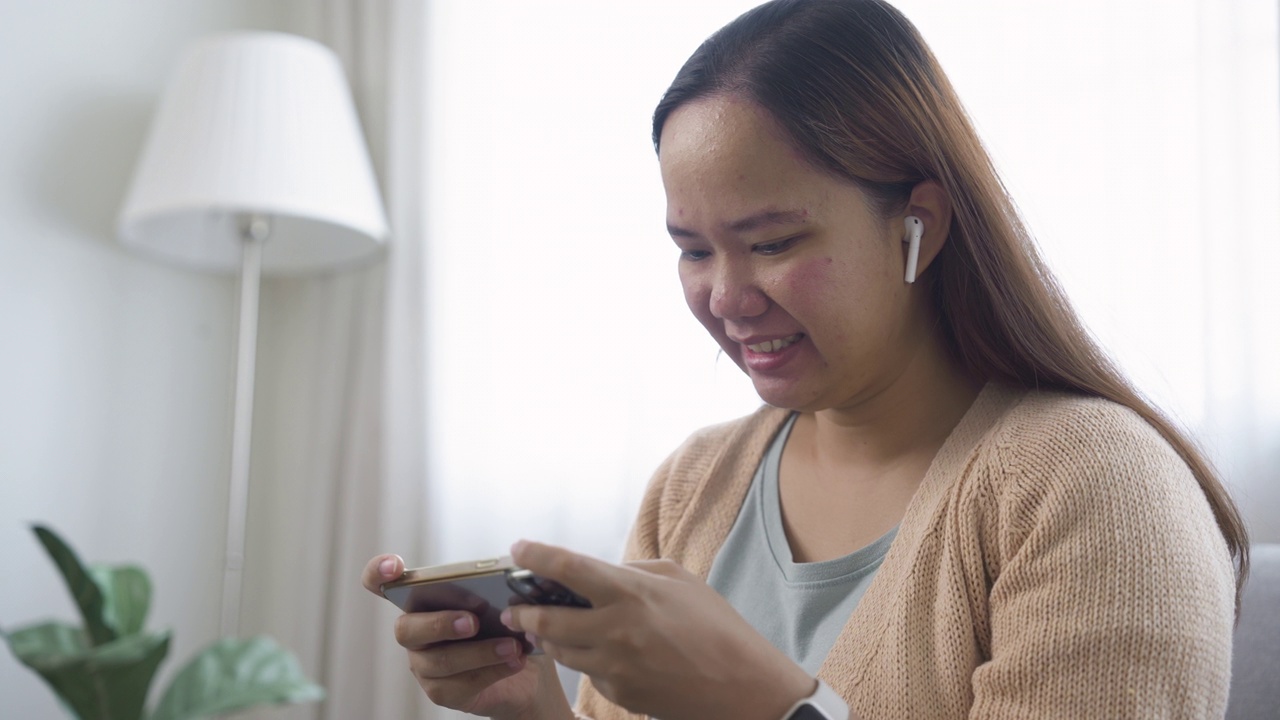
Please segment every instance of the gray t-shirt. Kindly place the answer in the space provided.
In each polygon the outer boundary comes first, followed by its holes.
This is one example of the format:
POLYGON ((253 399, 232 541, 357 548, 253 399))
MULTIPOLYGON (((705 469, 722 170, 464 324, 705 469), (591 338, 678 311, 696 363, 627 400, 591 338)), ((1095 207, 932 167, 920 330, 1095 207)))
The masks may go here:
POLYGON ((843 557, 821 562, 795 563, 784 531, 779 498, 779 469, 782 452, 796 417, 793 413, 771 444, 761 462, 734 525, 714 561, 707 580, 752 626, 811 674, 815 674, 878 570, 895 535, 896 528, 869 545, 843 557))

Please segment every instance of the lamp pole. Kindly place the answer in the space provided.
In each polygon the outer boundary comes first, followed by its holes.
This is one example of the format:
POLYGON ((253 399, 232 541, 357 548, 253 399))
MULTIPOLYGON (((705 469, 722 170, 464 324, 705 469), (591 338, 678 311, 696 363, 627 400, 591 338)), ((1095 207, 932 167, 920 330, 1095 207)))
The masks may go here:
POLYGON ((237 326, 237 361, 235 375, 234 412, 222 602, 221 607, 220 635, 225 638, 238 634, 242 586, 251 454, 251 441, 259 296, 263 246, 270 234, 272 224, 267 216, 248 213, 240 218, 242 253, 239 286, 239 306, 237 326))

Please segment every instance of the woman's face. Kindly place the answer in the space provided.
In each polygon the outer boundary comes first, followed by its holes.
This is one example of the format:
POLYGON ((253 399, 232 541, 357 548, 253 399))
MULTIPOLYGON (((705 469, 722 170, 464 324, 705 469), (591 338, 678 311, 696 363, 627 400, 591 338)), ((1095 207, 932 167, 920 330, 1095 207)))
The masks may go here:
POLYGON ((904 281, 903 218, 881 219, 871 210, 864 192, 852 184, 813 167, 788 143, 772 119, 753 104, 728 95, 695 101, 680 107, 666 121, 661 137, 659 159, 668 201, 667 220, 672 237, 680 249, 679 272, 688 306, 725 351, 750 377, 759 395, 771 405, 805 411, 849 407, 880 390, 905 370, 920 322, 913 322, 907 285, 904 281))

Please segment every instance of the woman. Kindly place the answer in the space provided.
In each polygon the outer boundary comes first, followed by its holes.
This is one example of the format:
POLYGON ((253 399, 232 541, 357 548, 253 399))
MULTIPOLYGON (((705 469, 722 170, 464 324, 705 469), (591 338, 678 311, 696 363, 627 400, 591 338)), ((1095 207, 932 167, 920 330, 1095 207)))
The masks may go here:
MULTIPOLYGON (((1135 392, 1090 339, 1040 260, 944 74, 910 22, 880 0, 776 0, 750 11, 707 40, 682 68, 655 112, 654 133, 686 300, 695 315, 751 380, 767 406, 747 418, 702 431, 673 454, 654 476, 620 567, 533 542, 513 547, 516 563, 564 583, 592 600, 593 610, 520 606, 503 616, 508 626, 534 634, 547 657, 526 658, 513 640, 461 642, 475 633, 475 619, 463 612, 405 614, 395 629, 421 685, 435 703, 494 718, 572 718, 549 657, 586 673, 577 712, 598 720, 645 714, 666 719, 1221 717, 1226 703, 1234 597, 1247 566, 1247 541, 1234 504, 1192 443, 1135 392)), ((372 591, 404 570, 399 557, 379 556, 366 567, 364 582, 372 591)))

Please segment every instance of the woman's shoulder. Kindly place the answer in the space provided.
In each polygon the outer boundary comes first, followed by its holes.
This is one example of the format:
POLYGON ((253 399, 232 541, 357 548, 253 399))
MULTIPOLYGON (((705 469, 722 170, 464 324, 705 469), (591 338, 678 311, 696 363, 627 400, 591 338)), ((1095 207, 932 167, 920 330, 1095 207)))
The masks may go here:
POLYGON ((1108 399, 1054 391, 1025 391, 993 425, 984 442, 988 462, 995 462, 1004 475, 1027 475, 1051 476, 1064 472, 1069 475, 1110 476, 1156 470, 1160 476, 1174 475, 1192 477, 1190 469, 1180 455, 1158 430, 1131 408, 1108 399))
MULTIPOLYGON (((969 610, 991 671, 971 675, 976 707, 993 707, 1023 694, 1033 702, 1063 703, 1040 678, 1093 678, 1101 697, 1125 691, 1106 681, 1121 672, 1130 686, 1160 688, 1152 697, 1171 704, 1177 695, 1158 683, 1172 676, 1191 682, 1221 683, 1229 664, 1234 575, 1229 553, 1205 496, 1188 465, 1158 431, 1131 408, 1103 399, 1053 392, 999 390, 999 411, 966 458, 965 470, 920 532, 925 541, 955 551, 938 554, 967 576, 971 592, 960 595, 961 611, 969 610), (1016 693, 1010 692, 1012 677, 1022 678, 1016 693)), ((941 574, 914 573, 908 583, 934 582, 941 574)), ((949 580, 939 594, 954 593, 955 581, 949 580)))
POLYGON ((1131 408, 1105 399, 1055 392, 1031 391, 1012 401, 976 449, 969 468, 966 496, 979 500, 990 512, 982 515, 1018 535, 1036 526, 1121 528, 1138 535, 1167 533, 1169 527, 1180 526, 1196 535, 1220 537, 1205 495, 1189 465, 1159 431, 1131 408))

